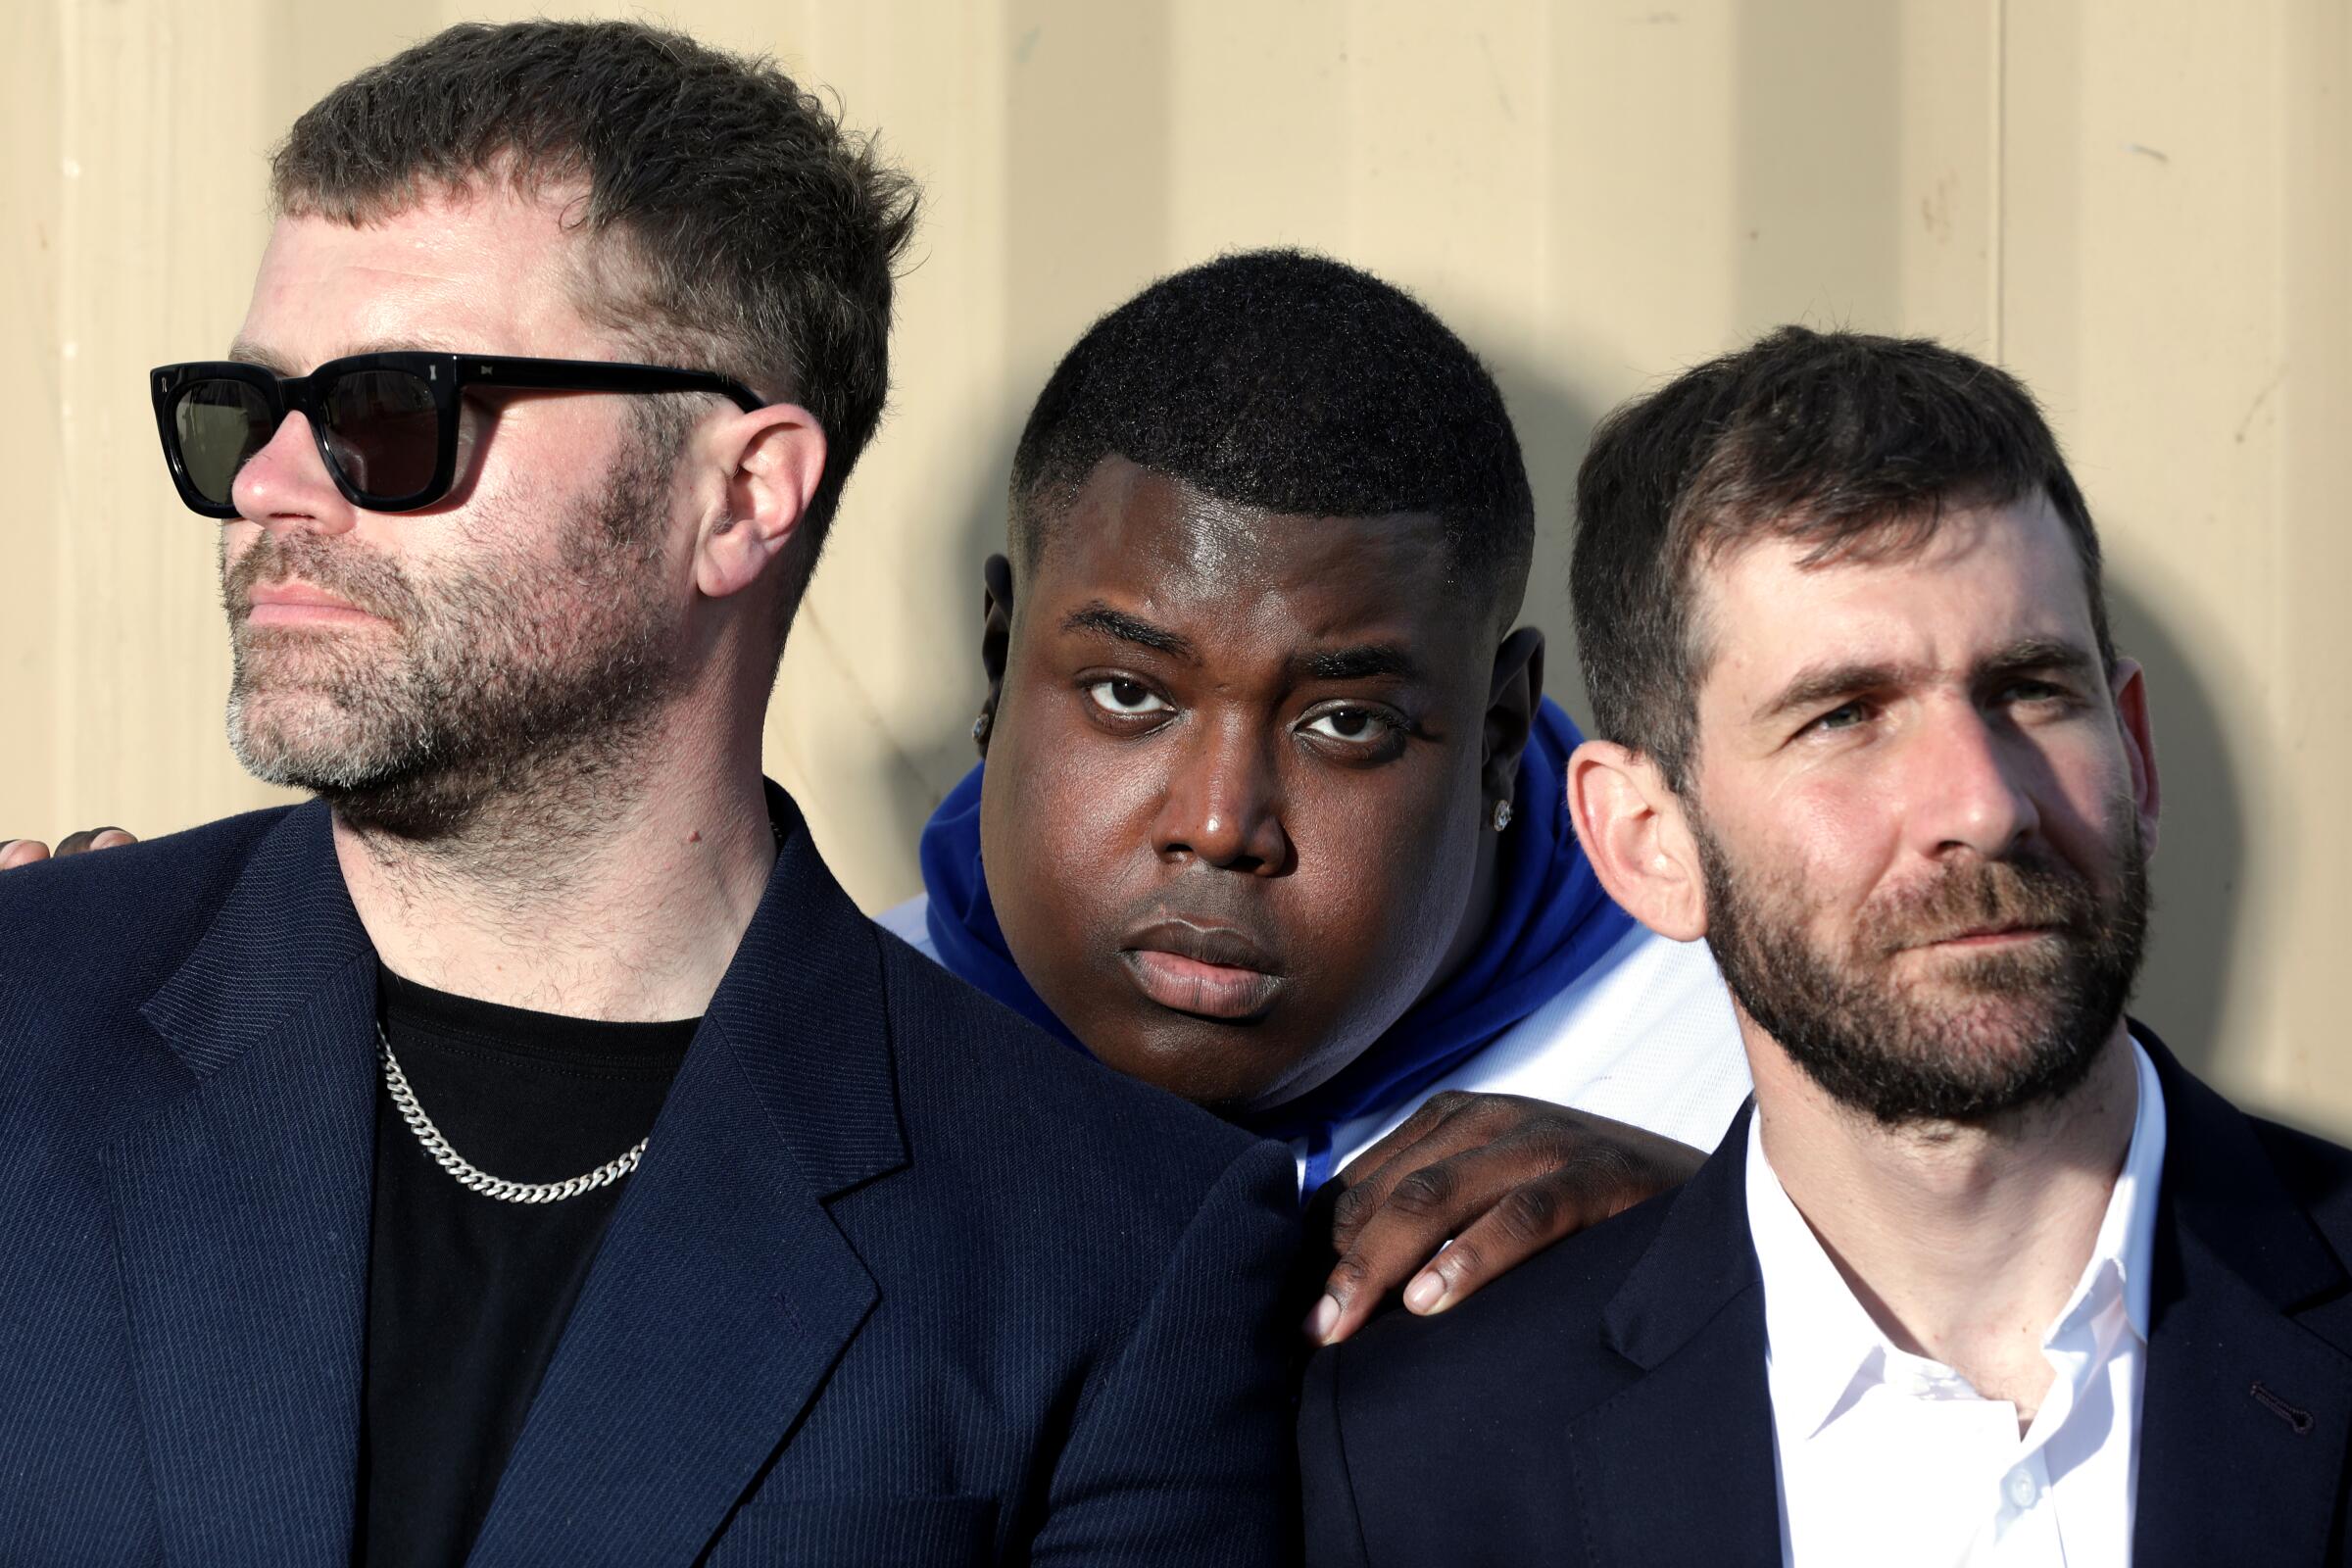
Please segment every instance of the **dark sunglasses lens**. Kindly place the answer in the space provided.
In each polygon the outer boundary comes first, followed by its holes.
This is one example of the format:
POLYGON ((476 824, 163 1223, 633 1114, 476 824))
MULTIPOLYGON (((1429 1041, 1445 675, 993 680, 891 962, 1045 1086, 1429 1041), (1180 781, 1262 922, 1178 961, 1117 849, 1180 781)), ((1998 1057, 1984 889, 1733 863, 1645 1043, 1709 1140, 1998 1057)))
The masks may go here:
POLYGON ((327 446, 347 481, 360 492, 386 501, 408 500, 430 488, 436 468, 439 416, 429 384, 419 376, 406 371, 375 369, 338 376, 325 399, 327 446))
POLYGON ((172 415, 184 471, 197 492, 214 505, 229 505, 234 479, 245 463, 270 440, 274 426, 262 389, 240 380, 216 379, 195 381, 181 391, 172 415))

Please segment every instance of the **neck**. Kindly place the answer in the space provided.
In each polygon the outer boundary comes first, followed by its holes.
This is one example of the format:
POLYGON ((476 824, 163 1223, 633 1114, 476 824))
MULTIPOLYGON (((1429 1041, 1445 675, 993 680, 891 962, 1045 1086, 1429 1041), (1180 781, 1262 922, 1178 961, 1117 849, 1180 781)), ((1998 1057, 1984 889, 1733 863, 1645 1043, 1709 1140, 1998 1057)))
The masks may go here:
POLYGON ((703 1013, 757 908, 775 857, 761 783, 757 731, 730 738, 684 734, 675 723, 655 732, 631 759, 584 778, 561 764, 538 771, 561 787, 512 793, 488 802, 456 833, 421 841, 335 816, 335 842, 340 866, 361 920, 384 964, 408 980, 477 1000, 583 1018, 638 1022, 689 1018, 703 1013))
POLYGON ((1952 1366, 1987 1397, 2012 1400, 2029 1420, 2052 1375, 2040 1346, 2086 1266, 2129 1147, 2137 1106, 2136 1069, 2128 1033, 2120 1018, 2083 1082, 2058 1101, 2014 1111, 1985 1124, 1937 1123, 1890 1128, 1830 1099, 1743 1015, 1755 1080, 1758 1133, 1774 1172, 1866 1310, 1896 1346, 1952 1366))

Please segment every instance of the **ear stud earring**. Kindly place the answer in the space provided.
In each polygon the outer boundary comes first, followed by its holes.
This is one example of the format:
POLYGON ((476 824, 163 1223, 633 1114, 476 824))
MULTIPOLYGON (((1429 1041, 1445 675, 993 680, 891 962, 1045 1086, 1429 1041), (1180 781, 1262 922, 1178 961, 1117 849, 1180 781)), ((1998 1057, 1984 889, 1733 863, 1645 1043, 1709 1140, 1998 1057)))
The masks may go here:
POLYGON ((1493 830, 1498 834, 1504 831, 1513 819, 1514 812, 1511 801, 1507 798, 1495 801, 1492 809, 1491 818, 1493 830))
POLYGON ((985 743, 991 731, 993 720, 992 711, 983 710, 972 723, 970 734, 975 743, 985 743))

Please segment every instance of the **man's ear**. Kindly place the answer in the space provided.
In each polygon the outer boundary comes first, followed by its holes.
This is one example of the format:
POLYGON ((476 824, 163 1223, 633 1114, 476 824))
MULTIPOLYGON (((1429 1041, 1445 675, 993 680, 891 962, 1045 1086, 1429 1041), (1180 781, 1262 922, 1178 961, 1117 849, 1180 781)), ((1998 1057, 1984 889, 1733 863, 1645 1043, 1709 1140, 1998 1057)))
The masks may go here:
POLYGON ((2144 670, 2136 661, 2120 657, 2109 681, 2130 767, 2134 808, 2138 814, 2144 851, 2152 857, 2157 846, 2161 794, 2144 670))
POLYGON ((988 557, 983 565, 983 621, 980 651, 986 689, 973 735, 981 757, 986 758, 1008 658, 1009 628, 1013 603, 1012 569, 1006 555, 995 554, 988 557))
POLYGON ((798 539, 826 464, 826 435, 812 414, 797 405, 774 403, 699 429, 691 444, 708 471, 718 475, 717 492, 709 499, 696 541, 696 587, 713 600, 738 594, 760 580, 774 560, 798 539))
POLYGON ((1542 696, 1544 656, 1544 635, 1535 627, 1520 627, 1508 634, 1495 653, 1484 724, 1482 789, 1487 810, 1492 811, 1494 803, 1514 800, 1521 761, 1542 696))
POLYGON ((1568 808, 1579 843, 1609 896, 1652 931, 1675 941, 1694 941, 1706 935, 1707 916, 1703 875, 1685 808, 1652 760, 1617 743, 1588 739, 1570 756, 1566 783, 1568 808))

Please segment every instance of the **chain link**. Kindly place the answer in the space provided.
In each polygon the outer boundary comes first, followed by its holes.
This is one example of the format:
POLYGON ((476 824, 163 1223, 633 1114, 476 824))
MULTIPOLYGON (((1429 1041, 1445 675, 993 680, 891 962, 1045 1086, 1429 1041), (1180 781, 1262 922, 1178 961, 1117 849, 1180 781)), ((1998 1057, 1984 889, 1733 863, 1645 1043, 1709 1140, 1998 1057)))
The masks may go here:
POLYGON ((614 1183, 637 1168, 649 1141, 643 1139, 622 1154, 589 1172, 566 1181, 542 1184, 525 1184, 495 1177, 477 1168, 457 1153, 420 1106, 395 1056, 387 1034, 378 1022, 378 1048, 391 1100, 408 1126, 437 1164, 469 1190, 495 1200, 525 1204, 557 1202, 614 1183))

